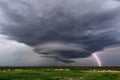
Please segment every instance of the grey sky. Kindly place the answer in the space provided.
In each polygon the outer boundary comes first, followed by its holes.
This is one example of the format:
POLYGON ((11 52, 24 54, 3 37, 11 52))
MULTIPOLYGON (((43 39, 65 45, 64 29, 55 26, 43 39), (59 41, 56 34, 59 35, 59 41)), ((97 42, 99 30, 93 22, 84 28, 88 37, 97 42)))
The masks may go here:
POLYGON ((61 0, 7 0, 1 0, 0 3, 0 34, 4 36, 0 36, 0 44, 1 50, 0 48, 1 65, 21 65, 25 66, 26 65, 30 66, 36 65, 34 66, 51 65, 80 65, 78 66, 85 65, 96 65, 96 61, 94 57, 91 55, 94 53, 100 52, 99 56, 104 66, 111 65, 119 65, 120 63, 116 61, 117 56, 113 56, 113 58, 111 58, 111 64, 109 61, 112 56, 112 53, 118 55, 119 57, 120 31, 120 13, 120 2, 116 0, 65 0, 67 1, 61 0), (10 57, 5 60, 5 58, 3 58, 8 56, 10 57), (112 46, 112 50, 111 52, 111 48, 112 46), (109 56, 109 57, 105 57, 105 56, 109 56))

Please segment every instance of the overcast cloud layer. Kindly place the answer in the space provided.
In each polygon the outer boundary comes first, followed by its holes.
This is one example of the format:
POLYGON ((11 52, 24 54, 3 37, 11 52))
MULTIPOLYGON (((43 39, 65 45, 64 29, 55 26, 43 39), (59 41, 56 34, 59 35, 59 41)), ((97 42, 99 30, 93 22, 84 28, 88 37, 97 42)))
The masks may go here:
POLYGON ((117 0, 73 0, 65 0, 67 1, 61 0, 33 0, 2 0, 0 2, 0 15, 2 16, 0 20, 0 29, 1 34, 9 36, 9 39, 15 40, 18 42, 23 43, 33 48, 34 51, 42 55, 42 57, 53 58, 56 60, 68 63, 75 62, 71 59, 90 57, 92 53, 103 50, 104 48, 114 46, 119 46, 120 42, 120 12, 120 2, 117 0))

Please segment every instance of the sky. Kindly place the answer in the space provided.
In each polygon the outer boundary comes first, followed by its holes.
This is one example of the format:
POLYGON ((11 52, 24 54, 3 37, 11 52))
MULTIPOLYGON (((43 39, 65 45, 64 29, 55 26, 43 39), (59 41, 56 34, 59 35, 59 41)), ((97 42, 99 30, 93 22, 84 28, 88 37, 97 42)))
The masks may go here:
POLYGON ((120 61, 119 63, 120 57, 120 13, 120 1, 118 0, 62 0, 0 0, 0 66, 120 66, 120 61))

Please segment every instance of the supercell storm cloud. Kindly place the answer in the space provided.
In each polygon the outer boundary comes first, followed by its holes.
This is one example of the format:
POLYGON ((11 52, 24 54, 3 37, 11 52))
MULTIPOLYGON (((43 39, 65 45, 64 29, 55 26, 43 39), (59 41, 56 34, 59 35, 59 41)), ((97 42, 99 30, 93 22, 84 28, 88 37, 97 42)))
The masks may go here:
POLYGON ((92 55, 92 53, 103 50, 105 48, 110 46, 114 46, 120 44, 120 2, 117 0, 65 0, 67 1, 61 0, 11 0, 1 0, 0 3, 0 13, 4 18, 4 20, 0 21, 0 25, 1 33, 2 34, 9 36, 9 39, 15 40, 21 43, 23 43, 29 46, 33 47, 33 50, 38 53, 43 55, 43 57, 53 58, 60 61, 68 63, 73 62, 72 59, 79 58, 83 58, 88 57, 92 55))

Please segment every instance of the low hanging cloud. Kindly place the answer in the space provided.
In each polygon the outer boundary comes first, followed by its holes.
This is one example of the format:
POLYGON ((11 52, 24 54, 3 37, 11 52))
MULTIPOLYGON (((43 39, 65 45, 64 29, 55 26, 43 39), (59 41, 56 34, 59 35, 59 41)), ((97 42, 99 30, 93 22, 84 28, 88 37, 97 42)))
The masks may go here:
POLYGON ((52 0, 48 1, 38 0, 35 1, 31 0, 23 0, 19 1, 7 0, 3 1, 1 0, 0 3, 0 8, 2 13, 3 13, 4 18, 1 22, 0 20, 1 28, 1 34, 8 35, 10 40, 11 39, 12 39, 25 44, 29 46, 33 47, 33 50, 38 53, 43 55, 43 57, 53 58, 60 61, 64 62, 69 63, 73 62, 72 59, 77 58, 83 58, 91 56, 92 53, 95 52, 99 51, 107 47, 120 44, 120 23, 119 25, 120 17, 120 2, 115 0, 102 0, 98 1, 94 0, 66 0, 68 1, 60 0, 52 0), (114 7, 109 7, 108 5, 112 3, 114 7))
POLYGON ((88 52, 83 48, 82 48, 77 44, 71 44, 65 43, 51 42, 52 43, 48 43, 42 44, 40 45, 35 47, 34 50, 36 52, 44 55, 46 55, 42 57, 55 58, 56 60, 60 60, 60 61, 68 63, 72 62, 74 62, 68 59, 77 58, 83 57, 90 56, 89 52, 88 52))

